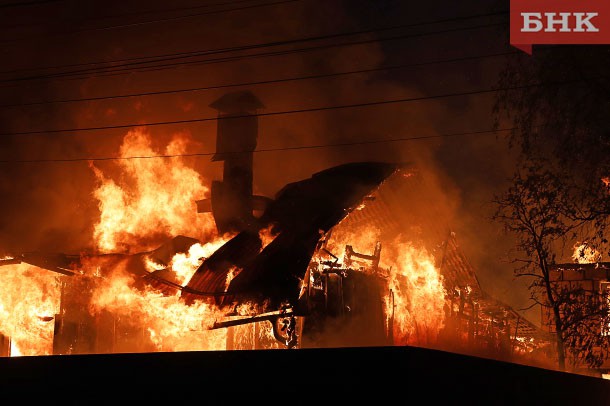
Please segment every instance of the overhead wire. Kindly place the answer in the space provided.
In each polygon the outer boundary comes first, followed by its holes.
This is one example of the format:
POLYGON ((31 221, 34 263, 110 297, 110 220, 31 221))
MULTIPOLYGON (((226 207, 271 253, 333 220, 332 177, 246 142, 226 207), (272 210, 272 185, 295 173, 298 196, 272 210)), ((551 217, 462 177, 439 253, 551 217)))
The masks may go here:
MULTIPOLYGON (((401 103, 459 96, 463 96, 495 92, 508 89, 498 89, 494 88, 464 92, 408 98, 357 103, 261 113, 255 115, 260 117, 364 107, 396 103, 401 103)), ((386 69, 398 69, 406 66, 392 66, 385 67, 307 76, 294 78, 274 79, 266 81, 220 85, 196 88, 111 96, 107 97, 89 98, 97 100, 107 98, 116 98, 205 90, 213 88, 262 84, 267 83, 278 83, 282 81, 301 80, 369 72, 386 69)), ((220 120, 224 117, 205 117, 193 119, 143 123, 136 123, 108 126, 86 127, 0 133, 1 136, 11 136, 33 134, 47 134, 103 130, 126 128, 135 126, 140 127, 190 123, 220 120)), ((496 129, 482 131, 441 135, 365 141, 334 144, 327 144, 279 148, 262 150, 256 150, 260 152, 320 148, 356 145, 365 145, 370 143, 393 142, 463 135, 471 135, 510 130, 511 129, 496 129)), ((88 157, 90 158, 27 160, 7 160, 0 163, 53 162, 68 162, 98 160, 125 159, 127 157, 88 157)), ((407 65, 412 66, 447 62, 513 54, 517 52, 511 52, 484 56, 454 58, 453 60, 437 61, 407 65)), ((165 158, 180 156, 197 156, 208 155, 212 153, 196 153, 192 154, 168 155, 133 157, 128 157, 128 159, 165 158)), ((468 27, 417 34, 409 36, 417 36, 451 32, 458 30, 473 29, 500 24, 488 24, 482 26, 468 27)), ((368 39, 358 42, 363 43, 403 38, 403 35, 387 38, 368 39)), ((358 43, 329 44, 310 48, 315 49, 338 46, 352 45, 358 43)), ((60 100, 40 102, 31 104, 73 102, 82 100, 60 100)), ((370 33, 370 30, 353 33, 334 34, 330 37, 370 33)), ((219 49, 199 52, 232 52, 237 50, 219 49)), ((437 24, 448 20, 440 20, 435 22, 417 23, 409 25, 437 24)), ((260 44, 251 45, 253 49, 264 46, 277 46, 277 43, 264 45, 260 44)), ((320 40, 321 36, 313 39, 289 40, 293 41, 320 40)), ((253 115, 249 114, 241 116, 225 117, 229 118, 248 117, 253 115)), ((188 63, 203 63, 212 61, 188 61, 188 63)), ((146 68, 159 69, 164 65, 158 65, 146 68)), ((307 49, 282 51, 285 52, 299 52, 307 49)), ((474 16, 456 18, 461 20, 474 18, 474 16)), ((181 53, 180 58, 193 57, 192 55, 186 56, 181 53)), ((389 27, 381 30, 397 29, 397 27, 389 27)), ((160 62, 156 60, 137 63, 143 63, 160 62)), ((246 55, 241 57, 250 57, 259 55, 246 55)), ((524 86, 517 86, 512 89, 520 88, 524 86)), ((492 13, 498 15, 504 13, 492 13)))
POLYGON ((5 74, 18 73, 28 71, 35 71, 55 69, 62 69, 80 67, 95 65, 114 64, 112 67, 120 66, 130 62, 145 63, 160 62, 177 59, 214 54, 221 52, 230 52, 285 45, 290 45, 301 42, 315 41, 331 39, 340 37, 362 35, 407 28, 411 28, 428 25, 444 24, 453 22, 506 15, 506 11, 497 12, 455 17, 421 22, 411 23, 353 31, 313 36, 288 40, 249 44, 239 46, 170 53, 138 57, 126 58, 102 61, 94 61, 78 63, 40 67, 15 69, 7 71, 0 71, 0 74, 5 74))
POLYGON ((270 48, 319 41, 369 34, 428 25, 442 24, 469 19, 501 15, 504 13, 491 13, 471 16, 424 22, 406 24, 394 26, 299 38, 290 40, 259 43, 223 48, 217 48, 144 57, 123 59, 105 62, 98 62, 29 69, 0 72, 0 74, 16 73, 26 71, 50 69, 62 69, 82 66, 116 64, 111 66, 101 66, 68 71, 8 78, 0 80, 0 83, 26 81, 88 74, 86 78, 101 76, 100 73, 128 71, 132 72, 134 67, 140 66, 144 69, 156 69, 162 67, 168 67, 228 61, 262 56, 287 54, 312 50, 354 45, 360 45, 378 41, 389 41, 438 34, 503 25, 503 22, 477 25, 469 27, 463 27, 420 33, 413 33, 381 38, 369 38, 365 40, 334 44, 318 45, 311 47, 278 51, 268 53, 231 56, 225 58, 190 61, 180 61, 184 59, 230 53, 248 51, 263 48, 270 48), (150 65, 158 62, 179 61, 177 62, 159 65, 150 65))
MULTIPOLYGON (((441 138, 490 134, 513 131, 516 128, 501 128, 476 131, 438 134, 433 135, 390 138, 343 142, 337 143, 306 145, 273 148, 255 149, 252 153, 259 153, 285 151, 305 150, 368 145, 386 143, 403 142, 441 138)), ((162 159, 209 156, 216 154, 216 152, 199 152, 195 153, 167 154, 161 155, 119 156, 94 157, 78 158, 60 158, 38 159, 6 160, 0 160, 0 164, 37 163, 58 163, 83 162, 147 159, 162 159)), ((238 154, 251 151, 229 151, 225 154, 238 154)))
POLYGON ((585 79, 577 79, 568 81, 541 83, 536 83, 504 87, 495 87, 470 91, 458 92, 416 97, 374 101, 298 109, 267 112, 252 114, 239 114, 235 115, 173 120, 141 123, 133 123, 103 126, 38 130, 0 133, 0 136, 18 136, 44 134, 69 133, 95 131, 130 128, 135 127, 147 127, 198 123, 212 121, 221 121, 233 119, 252 117, 265 117, 337 110, 346 109, 361 108, 384 105, 414 102, 438 99, 495 93, 501 91, 506 91, 545 86, 551 86, 562 85, 572 83, 581 82, 585 79))
POLYGON ((428 66, 449 63, 469 61, 507 56, 523 54, 521 51, 511 51, 507 52, 500 52, 483 55, 474 55, 455 58, 443 59, 407 64, 391 65, 372 68, 317 74, 284 78, 242 82, 176 89, 123 94, 80 98, 48 100, 33 102, 25 102, 0 105, 0 108, 5 108, 24 107, 51 104, 58 104, 84 102, 121 99, 139 97, 196 92, 237 87, 256 86, 281 83, 328 78, 369 73, 381 72, 428 66))
POLYGON ((430 32, 411 34, 405 34, 388 37, 376 38, 362 40, 349 42, 326 44, 294 49, 224 57, 219 58, 177 62, 143 67, 135 70, 132 65, 142 63, 134 63, 127 66, 121 66, 74 71, 44 75, 5 79, 0 81, 0 83, 9 83, 45 79, 64 79, 74 75, 76 79, 95 78, 114 75, 118 75, 136 72, 157 71, 188 65, 199 65, 228 62, 245 59, 285 55, 340 47, 362 45, 366 44, 420 37, 430 35, 450 33, 504 25, 504 23, 490 23, 475 26, 455 28, 430 32))

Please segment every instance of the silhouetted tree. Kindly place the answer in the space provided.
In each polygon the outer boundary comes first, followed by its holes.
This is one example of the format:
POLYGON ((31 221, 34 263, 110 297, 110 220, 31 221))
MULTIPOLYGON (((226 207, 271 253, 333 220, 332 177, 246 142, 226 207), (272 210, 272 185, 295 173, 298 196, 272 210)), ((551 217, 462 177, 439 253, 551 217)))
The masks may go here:
POLYGON ((514 259, 523 263, 516 271, 520 275, 528 274, 534 278, 530 288, 532 299, 551 310, 557 335, 557 350, 560 368, 565 368, 566 350, 576 362, 584 362, 593 367, 599 366, 608 355, 608 337, 602 330, 602 319, 608 315, 608 301, 597 292, 586 292, 582 288, 561 286, 551 283, 549 273, 561 247, 571 240, 586 241, 593 246, 601 247, 607 244, 608 220, 610 216, 610 79, 610 46, 557 46, 535 47, 533 56, 522 55, 509 60, 499 79, 499 91, 496 98, 495 111, 498 126, 505 127, 506 119, 511 127, 510 144, 520 152, 518 169, 508 190, 495 199, 497 210, 495 217, 517 236, 517 249, 525 256, 514 259))
POLYGON ((554 295, 554 289, 550 275, 551 268, 555 261, 555 246, 573 231, 575 226, 571 218, 577 209, 564 201, 564 188, 561 180, 551 172, 545 170, 540 166, 531 166, 515 174, 510 187, 504 194, 495 197, 494 203, 498 206, 494 218, 502 222, 507 230, 515 235, 517 253, 512 260, 518 265, 515 270, 515 275, 533 277, 529 286, 531 297, 535 302, 550 308, 554 317, 555 329, 557 333, 556 346, 560 368, 565 368, 565 327, 561 312, 561 304, 558 296, 554 295))
POLYGON ((610 116, 610 46, 565 46, 536 47, 532 56, 522 55, 515 59, 509 59, 499 78, 499 89, 506 89, 497 93, 495 109, 498 127, 507 119, 512 129, 510 137, 511 145, 520 150, 522 162, 551 162, 555 173, 583 209, 582 217, 576 220, 587 220, 589 224, 588 235, 581 238, 603 245, 607 242, 607 222, 610 211, 610 196, 608 190, 610 171, 610 116))
POLYGON ((553 288, 552 294, 558 306, 562 328, 561 334, 565 347, 574 367, 585 365, 594 368, 600 367, 610 354, 610 340, 608 335, 609 311, 608 292, 593 291, 585 289, 581 286, 568 286, 556 284, 553 288))

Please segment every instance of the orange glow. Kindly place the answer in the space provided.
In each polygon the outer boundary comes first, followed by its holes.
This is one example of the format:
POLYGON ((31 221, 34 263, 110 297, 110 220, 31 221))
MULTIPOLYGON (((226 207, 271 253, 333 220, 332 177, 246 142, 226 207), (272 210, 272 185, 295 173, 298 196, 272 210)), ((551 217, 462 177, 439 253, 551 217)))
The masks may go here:
POLYGON ((263 228, 259 231, 259 236, 262 242, 262 249, 263 249, 275 239, 278 233, 274 233, 273 226, 274 225, 270 225, 270 226, 263 228))
MULTIPOLYGON (((342 258, 345 256, 346 245, 350 245, 358 252, 367 254, 371 254, 373 251, 376 243, 380 238, 381 231, 373 227, 365 227, 357 229, 351 229, 346 231, 342 228, 339 228, 340 232, 333 231, 326 247, 337 257, 342 258)), ((386 254, 383 252, 382 256, 386 254)))
POLYGON ((12 357, 16 357, 23 356, 23 355, 16 344, 12 343, 11 342, 10 355, 12 357))
POLYGON ((36 355, 51 355, 53 350, 53 319, 59 308, 60 291, 57 285, 56 276, 52 272, 25 264, 3 266, 0 270, 2 281, 0 285, 0 333, 11 338, 11 356, 23 355, 27 356, 36 355))
POLYGON ((203 245, 197 243, 191 246, 186 254, 180 253, 176 254, 172 259, 170 265, 171 268, 176 275, 177 282, 182 285, 185 285, 201 264, 205 258, 207 258, 215 251, 223 245, 230 238, 219 238, 203 245))
POLYGON ((600 252, 586 242, 581 243, 576 243, 574 246, 574 251, 572 257, 575 263, 584 264, 596 263, 601 261, 602 257, 600 252))
MULTIPOLYGON (((392 241, 383 241, 378 272, 387 277, 386 311, 388 320, 393 316, 393 336, 395 345, 429 345, 434 343, 444 325, 446 296, 443 280, 432 256, 424 249, 410 242, 402 241, 400 237, 392 241)), ((377 242, 382 240, 381 230, 371 227, 363 227, 357 230, 334 232, 327 246, 338 258, 345 258, 345 245, 350 244, 357 253, 372 255, 377 242)), ((360 260, 351 266, 356 269, 362 262, 365 271, 367 263, 360 260)))
MULTIPOLYGON (((216 321, 226 320, 225 311, 212 302, 202 299, 187 303, 181 296, 180 286, 186 285, 205 259, 209 257, 234 235, 218 236, 211 213, 198 213, 196 201, 209 197, 208 181, 179 157, 159 159, 118 159, 116 169, 89 164, 98 182, 93 194, 101 213, 94 226, 95 255, 83 254, 73 277, 62 276, 29 265, 7 265, 0 270, 6 274, 0 287, 0 332, 11 339, 11 355, 51 355, 55 333, 60 353, 105 352, 208 351, 232 348, 283 348, 283 344, 274 338, 271 322, 265 321, 227 328, 212 329, 216 321), (187 250, 167 257, 168 240, 179 235, 201 241, 191 245, 187 250), (159 278, 167 278, 167 286, 158 287, 159 278), (60 321, 55 332, 53 319, 60 321), (163 245, 163 249, 150 253, 163 245), (157 279, 150 278, 156 272, 157 279)), ((424 249, 407 241, 383 241, 379 268, 372 270, 370 259, 351 257, 350 271, 375 272, 385 286, 386 320, 391 318, 395 345, 425 345, 431 343, 443 326, 445 297, 441 277, 432 257, 424 249)), ((183 154, 190 140, 187 133, 174 134, 172 140, 162 149, 155 148, 147 130, 140 128, 127 132, 118 153, 123 158, 183 154)), ((326 247, 337 257, 338 262, 345 261, 347 244, 360 254, 373 254, 381 237, 381 229, 366 228, 332 231, 326 247)), ((233 315, 252 316, 276 309, 248 302, 238 304, 231 310, 233 315)), ((258 231, 264 249, 277 235, 271 225, 258 231)), ((226 288, 242 269, 235 267, 228 272, 225 283, 226 288)))
POLYGON ((225 291, 228 290, 230 284, 233 279, 239 274, 240 270, 234 267, 232 268, 231 268, 227 274, 226 280, 225 283, 225 291))
POLYGON ((405 345, 428 345, 434 343, 440 331, 444 326, 444 310, 446 294, 443 284, 442 277, 435 265, 433 257, 429 255, 425 249, 415 247, 410 243, 398 242, 387 249, 392 252, 385 260, 382 255, 382 263, 389 268, 389 287, 393 294, 387 296, 386 301, 388 308, 393 304, 395 309, 394 316, 394 339, 396 344, 405 345))
POLYGON ((101 281, 93 293, 90 305, 93 314, 99 313, 105 310, 111 312, 115 317, 127 319, 132 328, 139 328, 147 337, 157 351, 225 350, 226 340, 226 331, 222 329, 210 330, 215 320, 222 316, 218 309, 211 305, 201 302, 196 302, 188 306, 177 296, 168 296, 152 289, 141 290, 134 288, 134 280, 133 276, 121 271, 116 271, 111 277, 101 281))
MULTIPOLYGON (((98 247, 102 252, 118 251, 129 252, 154 248, 161 238, 183 234, 198 233, 197 237, 211 235, 215 231, 214 222, 210 215, 197 213, 196 200, 206 198, 209 192, 198 172, 186 165, 181 157, 165 159, 127 159, 118 161, 121 176, 113 178, 91 164, 99 184, 93 195, 99 202, 100 218, 95 226, 94 237, 98 247)), ((120 149, 120 157, 160 155, 172 155, 184 153, 190 139, 186 133, 177 133, 163 151, 157 151, 152 148, 150 135, 143 129, 136 129, 128 132, 120 149)))
POLYGON ((279 349, 283 347, 273 336, 272 326, 270 322, 264 321, 232 327, 233 342, 231 344, 232 349, 238 350, 241 349, 247 350, 258 349, 279 349))

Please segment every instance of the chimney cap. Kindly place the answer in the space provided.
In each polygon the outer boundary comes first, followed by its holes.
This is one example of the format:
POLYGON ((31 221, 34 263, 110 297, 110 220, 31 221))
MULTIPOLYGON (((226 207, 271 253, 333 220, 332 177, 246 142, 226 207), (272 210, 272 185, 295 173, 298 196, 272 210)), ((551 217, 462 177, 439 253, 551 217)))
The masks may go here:
POLYGON ((247 90, 245 91, 240 91, 228 93, 224 95, 209 105, 211 107, 221 112, 225 112, 229 113, 234 112, 247 112, 266 107, 251 91, 247 90))

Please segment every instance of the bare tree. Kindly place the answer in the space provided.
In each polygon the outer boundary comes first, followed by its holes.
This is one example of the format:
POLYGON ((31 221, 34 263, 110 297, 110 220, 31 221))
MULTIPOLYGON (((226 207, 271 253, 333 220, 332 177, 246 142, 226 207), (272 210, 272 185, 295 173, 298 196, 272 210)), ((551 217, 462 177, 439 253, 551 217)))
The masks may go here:
POLYGON ((499 78, 499 91, 496 98, 495 112, 498 126, 508 120, 512 129, 510 137, 511 146, 519 150, 521 162, 508 190, 496 199, 497 209, 495 217, 517 237, 517 250, 523 255, 514 259, 521 264, 516 270, 516 274, 533 276, 530 291, 534 300, 549 309, 554 320, 560 368, 565 368, 566 352, 573 361, 595 367, 608 357, 608 336, 602 327, 602 320, 608 313, 608 301, 597 292, 589 292, 577 286, 562 286, 551 283, 550 272, 561 247, 571 240, 584 241, 601 248, 608 243, 608 220, 610 216, 610 121, 608 115, 610 104, 610 46, 538 46, 532 56, 521 55, 508 61, 499 78))
POLYGON ((528 165, 514 175, 510 188, 503 194, 493 199, 498 208, 493 218, 503 223, 507 231, 516 237, 516 251, 513 261, 518 265, 515 269, 516 276, 527 276, 533 278, 529 286, 531 297, 535 302, 550 309, 553 318, 556 335, 556 345, 559 367, 565 370, 566 346, 590 340, 579 333, 585 330, 584 323, 587 317, 600 319, 597 309, 579 306, 572 311, 570 304, 582 304, 580 298, 582 293, 577 287, 572 291, 561 290, 554 284, 551 276, 552 268, 556 260, 556 250, 586 222, 573 220, 583 215, 581 211, 570 199, 562 179, 540 165, 528 165))
POLYGON ((511 145, 519 150, 524 161, 535 162, 543 161, 552 163, 556 176, 561 178, 572 200, 578 201, 583 210, 580 220, 587 220, 589 226, 588 235, 579 236, 581 240, 594 241, 599 245, 607 243, 608 218, 610 214, 610 190, 603 184, 610 185, 610 122, 608 115, 610 104, 610 46, 590 46, 578 45, 537 47, 533 55, 508 60, 500 76, 498 86, 502 90, 497 93, 495 108, 497 125, 507 119, 510 123, 512 130, 510 137, 511 145))
POLYGON ((577 368, 583 365, 593 368, 600 367, 610 354, 610 332, 608 328, 609 316, 609 309, 608 293, 585 289, 581 286, 553 285, 553 295, 559 308, 559 312, 563 329, 561 332, 567 353, 572 362, 572 367, 577 368))

